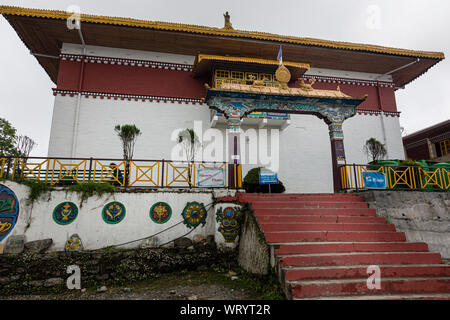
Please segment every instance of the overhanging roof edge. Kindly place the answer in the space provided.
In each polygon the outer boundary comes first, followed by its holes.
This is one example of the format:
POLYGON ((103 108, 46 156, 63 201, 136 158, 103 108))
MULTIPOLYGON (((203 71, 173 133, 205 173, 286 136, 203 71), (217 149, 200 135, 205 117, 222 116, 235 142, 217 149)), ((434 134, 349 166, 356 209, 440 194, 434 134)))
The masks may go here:
MULTIPOLYGON (((332 49, 355 51, 411 57, 444 60, 445 56, 443 52, 420 51, 379 46, 356 43, 331 41, 312 38, 304 38, 289 36, 278 35, 269 33, 220 28, 176 23, 143 20, 128 18, 101 16, 86 14, 80 14, 80 18, 81 22, 95 23, 100 24, 143 28, 168 31, 182 32, 222 36, 247 39, 254 39, 301 45, 331 48, 332 49)), ((10 6, 0 6, 0 14, 9 15, 65 20, 73 14, 63 11, 53 10, 33 9, 10 6)))

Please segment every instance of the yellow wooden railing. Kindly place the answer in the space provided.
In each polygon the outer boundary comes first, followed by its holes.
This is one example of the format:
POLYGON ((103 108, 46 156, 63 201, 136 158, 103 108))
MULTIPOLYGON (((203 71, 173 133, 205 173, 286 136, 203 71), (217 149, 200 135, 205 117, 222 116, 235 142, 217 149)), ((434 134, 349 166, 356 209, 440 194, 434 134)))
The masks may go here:
MULTIPOLYGON (((223 169, 226 182, 227 180, 227 163, 191 162, 160 160, 131 160, 127 161, 122 159, 64 158, 51 158, 35 157, 26 159, 7 157, 2 157, 0 161, 0 177, 15 180, 30 180, 47 182, 50 186, 73 184, 88 182, 100 183, 107 182, 123 187, 196 187, 196 173, 199 168, 214 169, 223 169)), ((234 170, 229 173, 234 175, 236 183, 232 186, 224 185, 229 188, 238 188, 242 187, 241 166, 237 164, 233 166, 234 170)))
POLYGON ((98 160, 94 160, 93 181, 96 182, 110 182, 117 183, 121 186, 125 186, 126 182, 126 175, 124 174, 125 170, 126 163, 123 159, 119 164, 112 163, 108 164, 104 164, 98 160))
POLYGON ((340 167, 341 188, 344 190, 351 190, 366 189, 363 173, 371 171, 383 173, 386 178, 386 189, 419 190, 430 190, 441 191, 450 190, 450 167, 430 167, 408 166, 376 165, 359 165, 353 164, 351 165, 345 165, 340 167))
POLYGON ((234 180, 236 185, 234 186, 237 188, 242 188, 242 165, 240 164, 235 164, 233 167, 233 172, 234 180))
POLYGON ((130 179, 129 186, 133 186, 137 183, 151 183, 152 186, 160 186, 160 175, 161 161, 157 161, 143 165, 139 165, 134 161, 130 161, 130 177, 134 177, 134 179, 130 179))
MULTIPOLYGON (((65 182, 72 181, 78 183, 82 183, 86 181, 86 174, 87 160, 83 160, 73 163, 66 163, 61 160, 57 159, 53 159, 53 165, 51 169, 51 177, 50 184, 54 185, 60 182, 65 181, 65 182)), ((48 171, 48 165, 47 168, 48 171)))
POLYGON ((189 187, 195 185, 195 164, 185 164, 179 163, 177 166, 177 163, 167 162, 165 175, 166 179, 165 184, 166 186, 170 186, 175 183, 188 183, 189 187))

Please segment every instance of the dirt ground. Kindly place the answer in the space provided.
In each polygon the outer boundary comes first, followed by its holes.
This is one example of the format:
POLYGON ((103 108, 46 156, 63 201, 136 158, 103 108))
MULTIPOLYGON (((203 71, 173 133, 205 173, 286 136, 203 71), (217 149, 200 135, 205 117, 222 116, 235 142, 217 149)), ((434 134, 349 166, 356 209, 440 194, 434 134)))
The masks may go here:
POLYGON ((0 298, 0 300, 89 300, 252 300, 249 294, 245 293, 244 289, 238 290, 231 289, 220 285, 199 285, 197 286, 175 286, 162 289, 142 288, 136 289, 126 292, 129 288, 113 288, 101 293, 93 292, 75 293, 59 295, 23 295, 0 298))
POLYGON ((98 287, 83 288, 82 290, 67 290, 59 293, 45 294, 17 295, 5 297, 0 297, 0 300, 244 300, 267 299, 283 299, 279 292, 279 288, 277 284, 272 283, 269 279, 252 277, 245 273, 237 271, 219 272, 206 271, 204 272, 176 273, 162 275, 155 279, 151 279, 129 284, 106 286, 102 290, 98 287))

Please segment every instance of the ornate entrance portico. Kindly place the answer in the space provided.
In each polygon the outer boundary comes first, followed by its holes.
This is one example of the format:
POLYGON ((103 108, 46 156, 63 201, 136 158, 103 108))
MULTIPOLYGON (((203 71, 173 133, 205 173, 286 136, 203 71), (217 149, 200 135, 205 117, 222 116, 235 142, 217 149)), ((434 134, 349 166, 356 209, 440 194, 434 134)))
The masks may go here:
MULTIPOLYGON (((345 120, 355 115, 355 108, 367 98, 353 98, 341 92, 339 87, 335 90, 317 90, 312 88, 313 81, 309 84, 302 83, 299 89, 286 86, 291 77, 287 68, 280 66, 277 71, 277 80, 282 84, 278 87, 270 87, 262 85, 256 80, 250 85, 243 84, 225 83, 215 88, 207 87, 206 103, 212 108, 224 114, 228 121, 229 163, 232 166, 241 162, 239 139, 241 119, 252 112, 261 111, 283 113, 314 115, 324 120, 328 126, 331 146, 334 188, 335 192, 340 191, 339 166, 345 164, 344 138, 342 126, 345 120), (284 77, 279 75, 280 68, 284 72, 284 77)), ((234 175, 229 175, 229 185, 235 185, 234 175)))

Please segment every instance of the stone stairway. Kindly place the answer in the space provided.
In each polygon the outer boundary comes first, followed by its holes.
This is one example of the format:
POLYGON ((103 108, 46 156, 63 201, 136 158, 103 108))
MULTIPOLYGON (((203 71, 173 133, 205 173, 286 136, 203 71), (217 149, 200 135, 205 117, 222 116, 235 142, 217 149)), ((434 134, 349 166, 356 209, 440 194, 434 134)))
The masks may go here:
POLYGON ((405 234, 396 231, 395 226, 387 223, 385 219, 377 216, 375 209, 370 209, 364 199, 352 194, 238 194, 237 198, 242 203, 249 203, 268 244, 274 248, 275 263, 287 297, 293 299, 450 299, 450 266, 442 264, 441 254, 429 252, 427 244, 406 242, 405 234), (371 265, 380 266, 381 276, 381 289, 369 289, 367 285, 368 274, 366 268, 371 265))

